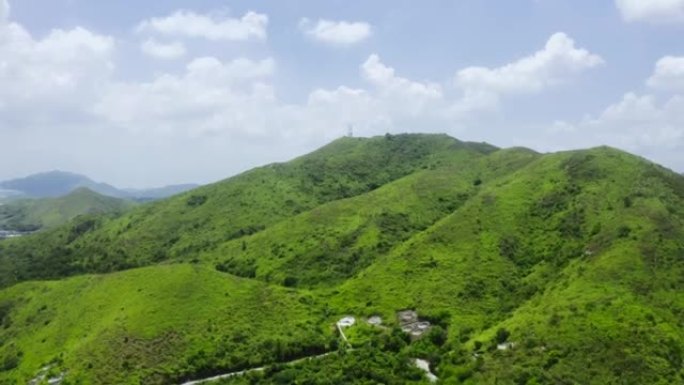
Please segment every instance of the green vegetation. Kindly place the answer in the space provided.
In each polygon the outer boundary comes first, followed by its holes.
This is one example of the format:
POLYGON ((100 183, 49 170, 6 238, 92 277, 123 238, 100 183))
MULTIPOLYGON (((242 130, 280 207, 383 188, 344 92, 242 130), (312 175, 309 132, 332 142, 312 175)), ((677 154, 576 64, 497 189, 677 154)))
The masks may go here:
POLYGON ((360 139, 342 138, 313 153, 285 164, 276 164, 256 169, 213 185, 206 186, 172 198, 143 206, 115 219, 82 217, 69 225, 41 234, 41 242, 26 238, 0 245, 0 272, 9 270, 12 274, 0 274, 0 286, 28 279, 54 278, 70 274, 111 272, 171 260, 191 261, 225 243, 260 231, 285 219, 307 211, 325 203, 362 194, 422 169, 447 164, 453 159, 481 156, 495 150, 489 145, 463 143, 444 135, 399 135, 388 138, 360 139))
POLYGON ((386 254, 395 246, 430 227, 445 216, 455 211, 479 192, 473 181, 480 177, 492 179, 522 167, 538 156, 530 151, 511 150, 498 153, 489 157, 477 156, 464 152, 447 165, 433 169, 425 169, 362 195, 325 204, 254 234, 227 243, 210 252, 199 254, 202 261, 216 260, 218 269, 243 277, 257 277, 269 282, 281 283, 287 281, 293 286, 316 287, 339 283, 353 276, 372 264, 380 256, 386 254))
POLYGON ((369 346, 350 352, 341 352, 320 359, 316 359, 291 365, 271 365, 262 372, 255 372, 228 380, 220 381, 217 385, 249 385, 253 384, 276 385, 285 385, 297 383, 308 384, 322 384, 329 385, 342 384, 367 385, 374 384, 401 385, 406 384, 431 384, 424 377, 422 372, 410 363, 410 358, 405 354, 384 351, 377 346, 369 346))
POLYGON ((541 155, 525 149, 497 150, 490 146, 465 143, 444 136, 404 135, 367 139, 343 139, 292 162, 266 167, 163 201, 145 205, 117 217, 83 216, 55 229, 0 244, 0 338, 0 383, 26 383, 44 366, 53 362, 54 373, 67 372, 66 383, 164 384, 264 366, 264 370, 225 380, 225 384, 374 384, 429 383, 411 359, 426 359, 443 384, 684 384, 684 177, 639 158, 610 148, 541 155), (398 328, 397 310, 415 309, 432 327, 422 338, 412 340, 398 328), (345 330, 353 350, 339 339, 333 324, 346 314, 357 317, 357 324, 345 330), (379 315, 384 324, 371 327, 364 320, 379 315), (309 360, 297 360, 326 352, 333 354, 309 360))
POLYGON ((167 384, 192 376, 207 376, 226 370, 235 370, 282 360, 288 360, 324 351, 332 333, 325 329, 321 314, 314 314, 307 305, 310 297, 292 291, 222 274, 210 268, 186 265, 172 265, 146 268, 103 276, 84 276, 58 282, 24 283, 3 291, 0 297, 0 308, 10 309, 4 316, 5 327, 0 331, 1 355, 5 361, 13 360, 16 370, 2 372, 3 383, 26 383, 43 365, 54 364, 57 371, 68 370, 70 383, 90 383, 117 384, 152 383, 167 384))
POLYGON ((29 199, 14 201, 0 206, 0 229, 18 231, 34 231, 47 228, 52 228, 64 224, 80 215, 111 214, 120 214, 132 207, 133 203, 122 200, 101 195, 85 188, 81 188, 63 197, 39 199, 33 200, 29 199))

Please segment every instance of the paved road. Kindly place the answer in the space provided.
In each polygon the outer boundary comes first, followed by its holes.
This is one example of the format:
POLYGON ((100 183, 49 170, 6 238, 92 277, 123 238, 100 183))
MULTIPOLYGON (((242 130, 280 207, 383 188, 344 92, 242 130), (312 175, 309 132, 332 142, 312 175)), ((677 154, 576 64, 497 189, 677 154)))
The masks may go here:
MULTIPOLYGON (((253 372, 259 372, 264 371, 266 367, 259 367, 257 368, 249 369, 241 371, 228 373, 208 378, 202 379, 186 382, 180 385, 196 385, 209 383, 218 381, 224 379, 241 376, 253 372)), ((284 363, 278 363, 284 365, 292 365, 311 360, 323 358, 337 352, 329 352, 323 354, 307 357, 284 363)))
MULTIPOLYGON (((265 366, 251 369, 219 375, 203 379, 186 382, 180 385, 197 385, 215 382, 221 380, 244 375, 253 372, 260 372, 265 370, 265 366)), ((427 378, 432 382, 436 382, 438 379, 430 370, 429 362, 419 359, 415 359, 414 362, 417 367, 425 371, 427 378)), ((329 352, 322 354, 303 358, 288 362, 279 364, 288 365, 292 365, 310 360, 323 358, 337 352, 329 352)), ((343 330, 346 325, 343 323, 344 319, 337 323, 336 324, 337 328, 341 336, 348 346, 347 351, 353 351, 354 350, 348 340, 343 330)), ((351 320, 352 325, 356 320, 351 320)), ((347 318, 352 319, 352 317, 348 317, 347 318)))

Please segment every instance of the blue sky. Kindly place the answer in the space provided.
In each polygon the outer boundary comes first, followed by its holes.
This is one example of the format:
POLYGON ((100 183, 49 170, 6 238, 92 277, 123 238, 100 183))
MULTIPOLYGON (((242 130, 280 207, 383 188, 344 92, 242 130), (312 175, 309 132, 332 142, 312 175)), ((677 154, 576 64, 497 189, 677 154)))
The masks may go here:
POLYGON ((359 136, 396 132, 445 132, 460 139, 489 142, 502 147, 520 145, 546 152, 607 144, 630 151, 684 172, 684 4, 684 0, 494 0, 374 1, 164 1, 8 0, 0 0, 0 164, 0 180, 55 168, 73 171, 122 186, 142 187, 173 183, 214 181, 264 163, 285 160, 311 150, 345 133, 351 124, 359 136))

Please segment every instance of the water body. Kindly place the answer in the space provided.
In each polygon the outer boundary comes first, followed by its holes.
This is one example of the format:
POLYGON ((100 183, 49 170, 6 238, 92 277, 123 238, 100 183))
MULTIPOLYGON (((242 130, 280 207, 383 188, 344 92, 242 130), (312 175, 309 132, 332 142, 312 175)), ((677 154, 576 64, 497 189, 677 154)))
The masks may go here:
POLYGON ((29 234, 29 232, 10 231, 6 230, 0 230, 0 240, 4 239, 21 237, 22 236, 29 234))

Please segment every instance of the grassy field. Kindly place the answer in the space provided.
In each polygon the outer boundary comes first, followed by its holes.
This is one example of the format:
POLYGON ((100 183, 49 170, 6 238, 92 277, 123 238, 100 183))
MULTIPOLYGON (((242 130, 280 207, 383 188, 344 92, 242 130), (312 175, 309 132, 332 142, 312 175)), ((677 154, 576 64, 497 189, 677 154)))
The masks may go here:
POLYGON ((490 146, 462 143, 443 136, 405 136, 343 140, 287 164, 269 166, 165 201, 149 204, 117 218, 86 217, 42 234, 0 244, 0 282, 9 287, 0 292, 3 323, 0 357, 6 364, 0 379, 24 383, 46 363, 56 362, 55 371, 67 371, 68 383, 130 383, 161 384, 266 365, 266 371, 226 381, 235 384, 426 383, 420 372, 411 363, 413 358, 427 359, 443 384, 679 384, 684 382, 684 177, 642 159, 608 147, 543 155, 524 149, 496 150, 490 146), (397 310, 414 309, 434 326, 424 338, 413 342, 398 329, 397 310), (348 332, 355 351, 346 351, 334 332, 334 322, 348 314, 359 320, 348 332), (294 365, 277 364, 338 349, 342 352, 294 365), (384 327, 365 326, 364 318, 381 315, 384 327), (61 281, 33 282, 47 276, 61 281), (102 275, 81 275, 85 273, 119 271, 102 275))

